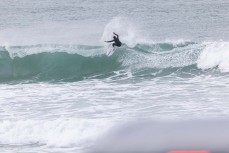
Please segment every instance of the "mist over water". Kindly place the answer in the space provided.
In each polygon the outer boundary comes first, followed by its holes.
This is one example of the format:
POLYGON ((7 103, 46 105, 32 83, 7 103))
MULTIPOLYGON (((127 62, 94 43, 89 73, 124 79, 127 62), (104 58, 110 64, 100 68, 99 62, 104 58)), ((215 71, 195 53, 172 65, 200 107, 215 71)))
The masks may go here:
POLYGON ((115 1, 50 0, 31 1, 25 0, 1 0, 0 5, 0 118, 0 152, 27 152, 94 153, 98 152, 115 153, 142 152, 164 152, 175 149, 206 149, 214 151, 227 151, 228 133, 228 104, 229 46, 228 9, 229 3, 225 0, 175 1, 171 0, 115 1), (111 57, 106 56, 106 41, 112 39, 113 32, 118 33, 123 44, 111 57), (201 140, 193 143, 184 139, 192 140, 196 139, 201 140))

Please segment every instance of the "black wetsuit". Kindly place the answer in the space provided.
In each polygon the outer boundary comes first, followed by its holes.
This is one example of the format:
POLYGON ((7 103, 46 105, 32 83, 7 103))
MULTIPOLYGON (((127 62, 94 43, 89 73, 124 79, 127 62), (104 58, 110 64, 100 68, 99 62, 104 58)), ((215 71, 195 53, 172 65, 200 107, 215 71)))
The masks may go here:
POLYGON ((116 37, 114 35, 114 39, 110 41, 105 41, 108 42, 115 42, 111 45, 114 47, 115 46, 120 47, 122 44, 120 40, 119 41, 119 36, 116 34, 115 33, 116 37))
POLYGON ((111 45, 114 47, 115 46, 120 47, 122 44, 119 39, 118 37, 119 36, 115 37, 113 41, 115 42, 111 45))

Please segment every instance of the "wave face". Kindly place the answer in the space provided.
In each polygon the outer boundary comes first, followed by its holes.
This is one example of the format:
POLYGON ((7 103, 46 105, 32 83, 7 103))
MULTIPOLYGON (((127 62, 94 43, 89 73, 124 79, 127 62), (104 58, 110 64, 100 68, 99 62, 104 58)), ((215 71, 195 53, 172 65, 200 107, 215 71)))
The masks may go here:
POLYGON ((104 47, 100 46, 70 45, 60 45, 50 44, 42 45, 20 46, 0 47, 0 82, 11 81, 78 81, 90 78, 97 79, 115 77, 118 75, 118 79, 124 76, 123 73, 131 73, 127 76, 136 77, 159 77, 173 74, 177 74, 183 76, 190 76, 202 74, 208 72, 206 69, 215 70, 215 68, 220 70, 219 72, 229 72, 228 63, 229 59, 228 53, 229 43, 225 42, 219 42, 197 43, 193 42, 171 43, 136 44, 132 49, 126 45, 118 49, 110 58, 105 55, 104 47))
MULTIPOLYGON (((62 51, 57 52, 52 49, 50 50, 54 52, 40 52, 33 54, 28 54, 24 52, 19 52, 10 54, 7 50, 0 53, 0 60, 1 64, 0 71, 0 81, 15 80, 22 80, 55 81, 75 81, 82 80, 87 77, 92 75, 99 74, 103 74, 109 72, 118 68, 120 64, 113 58, 108 58, 104 55, 92 56, 85 56, 75 53, 73 54, 62 51)), ((24 47, 12 47, 11 49, 24 51, 27 49, 31 50, 37 48, 37 46, 28 46, 24 47)))

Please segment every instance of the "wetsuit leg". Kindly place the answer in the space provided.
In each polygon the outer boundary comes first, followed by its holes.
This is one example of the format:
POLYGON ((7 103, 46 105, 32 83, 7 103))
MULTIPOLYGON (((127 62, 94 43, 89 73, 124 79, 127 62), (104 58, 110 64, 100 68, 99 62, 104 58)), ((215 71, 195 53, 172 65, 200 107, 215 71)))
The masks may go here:
POLYGON ((115 43, 113 43, 112 46, 114 47, 115 46, 120 47, 122 45, 115 43))

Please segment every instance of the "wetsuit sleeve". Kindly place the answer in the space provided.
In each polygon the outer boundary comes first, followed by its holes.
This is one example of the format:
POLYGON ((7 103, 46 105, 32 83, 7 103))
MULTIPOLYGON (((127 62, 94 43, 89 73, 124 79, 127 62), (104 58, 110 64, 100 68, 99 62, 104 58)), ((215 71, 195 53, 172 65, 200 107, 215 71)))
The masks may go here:
POLYGON ((104 41, 107 42, 114 42, 114 40, 110 40, 112 41, 104 41))
POLYGON ((119 40, 119 35, 115 33, 113 34, 116 35, 119 40))

